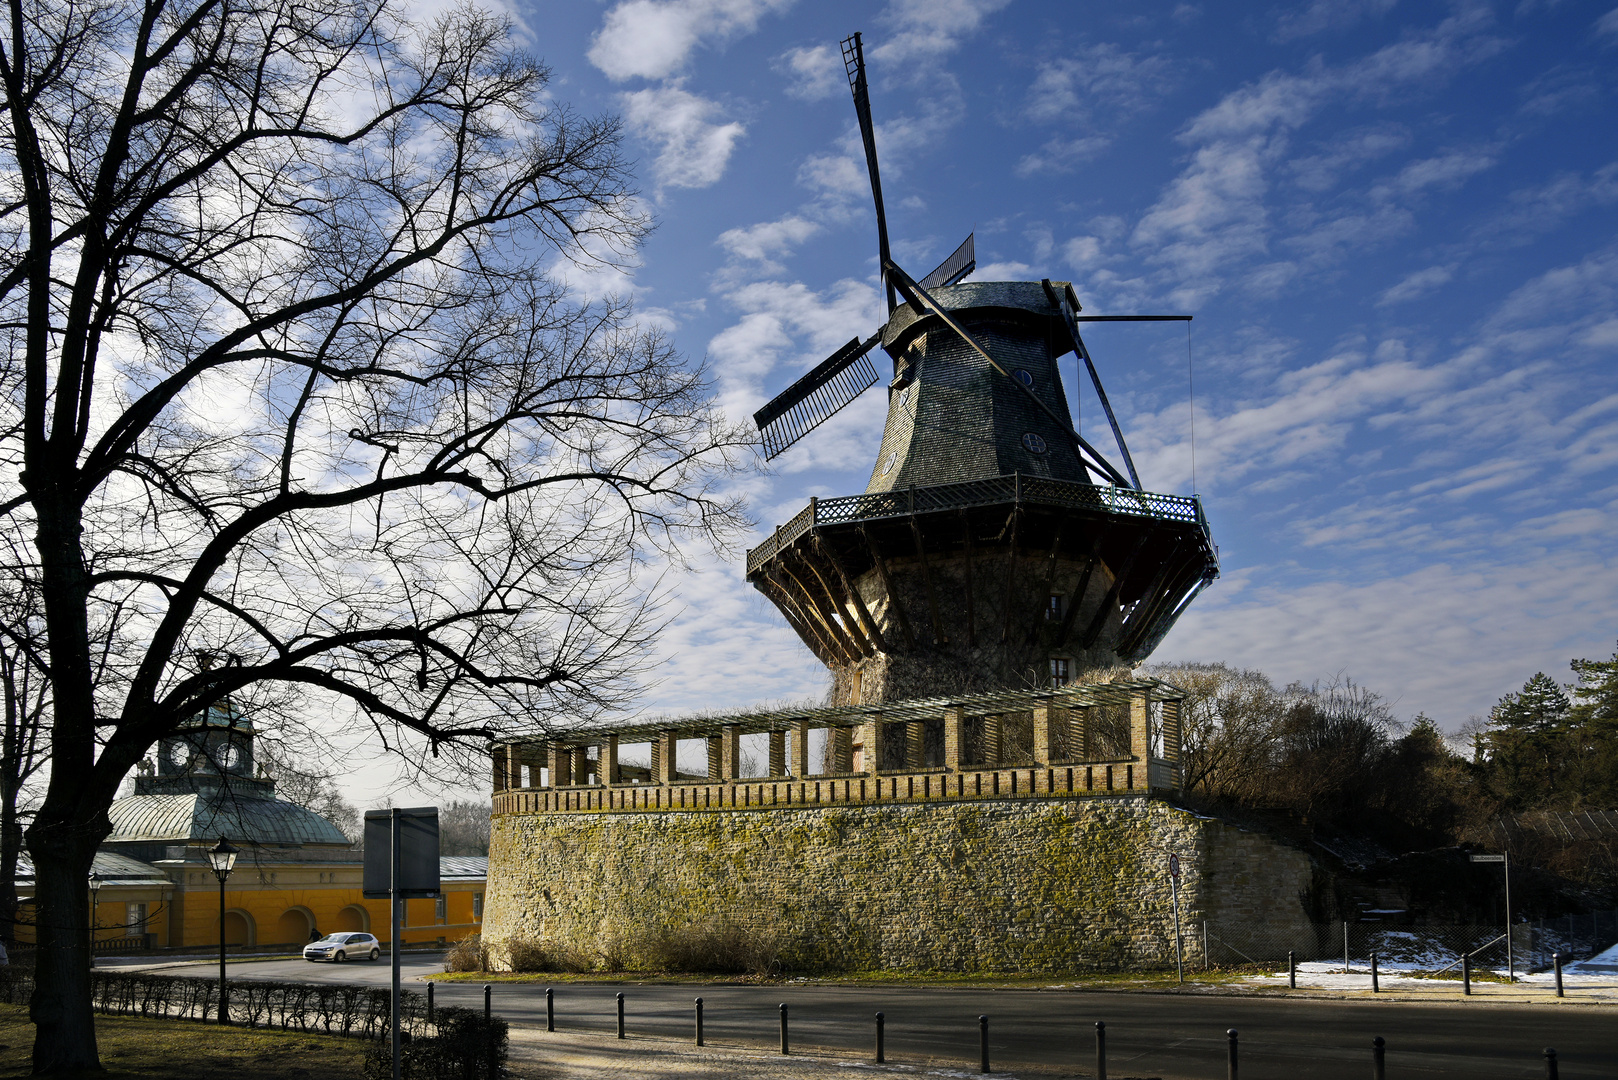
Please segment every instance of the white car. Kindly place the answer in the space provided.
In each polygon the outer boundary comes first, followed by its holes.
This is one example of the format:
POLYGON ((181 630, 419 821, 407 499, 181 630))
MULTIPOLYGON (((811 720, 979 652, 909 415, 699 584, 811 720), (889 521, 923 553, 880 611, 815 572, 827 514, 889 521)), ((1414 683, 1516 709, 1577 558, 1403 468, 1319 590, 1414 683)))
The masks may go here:
POLYGON ((344 932, 331 934, 306 946, 303 951, 304 958, 309 961, 319 961, 344 962, 351 958, 376 960, 380 955, 379 941, 369 933, 344 932))

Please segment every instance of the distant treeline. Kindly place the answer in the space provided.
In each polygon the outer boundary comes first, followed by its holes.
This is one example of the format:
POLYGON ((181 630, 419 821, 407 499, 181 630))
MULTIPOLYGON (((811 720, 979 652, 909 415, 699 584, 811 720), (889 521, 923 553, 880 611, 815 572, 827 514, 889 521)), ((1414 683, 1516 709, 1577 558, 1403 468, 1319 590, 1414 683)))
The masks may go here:
MULTIPOLYGON (((1401 852, 1465 843, 1499 845, 1519 822, 1544 821, 1558 813, 1618 810, 1618 652, 1609 660, 1571 660, 1573 681, 1564 686, 1542 672, 1500 699, 1487 718, 1471 719, 1458 733, 1447 735, 1425 714, 1401 724, 1380 695, 1349 680, 1280 687, 1261 672, 1214 664, 1160 665, 1152 672, 1191 693, 1183 709, 1185 785, 1191 798, 1209 805, 1282 813, 1314 828, 1361 835, 1401 852)), ((1536 843, 1520 854, 1552 871, 1596 887, 1611 888, 1618 868, 1613 838, 1586 833, 1562 843, 1536 843)))

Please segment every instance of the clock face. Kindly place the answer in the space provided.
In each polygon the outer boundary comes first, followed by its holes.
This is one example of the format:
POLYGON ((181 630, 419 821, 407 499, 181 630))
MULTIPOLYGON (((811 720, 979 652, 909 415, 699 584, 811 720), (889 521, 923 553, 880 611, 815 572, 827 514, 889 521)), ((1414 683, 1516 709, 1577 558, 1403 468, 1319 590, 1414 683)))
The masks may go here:
POLYGON ((243 758, 241 747, 233 741, 220 746, 218 753, 218 760, 221 768, 227 769, 236 767, 243 758))
POLYGON ((186 747, 180 741, 172 741, 164 750, 164 762, 170 769, 181 770, 186 766, 189 755, 186 747))

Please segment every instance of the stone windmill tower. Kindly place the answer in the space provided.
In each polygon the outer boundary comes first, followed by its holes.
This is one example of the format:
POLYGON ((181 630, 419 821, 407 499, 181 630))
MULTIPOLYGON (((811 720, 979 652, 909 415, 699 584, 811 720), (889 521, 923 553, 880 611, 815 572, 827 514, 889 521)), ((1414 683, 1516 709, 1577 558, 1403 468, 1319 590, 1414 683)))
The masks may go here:
POLYGON ((860 36, 842 42, 871 178, 890 319, 872 335, 852 340, 754 415, 772 459, 880 380, 868 354, 879 344, 893 361, 888 413, 876 462, 864 494, 816 500, 747 556, 747 576, 834 674, 833 704, 867 704, 918 697, 1060 685, 1088 669, 1135 663, 1149 655, 1199 591, 1218 576, 1217 553, 1197 498, 1145 492, 1078 326, 1083 322, 1179 319, 1184 316, 1084 316, 1068 282, 959 282, 975 268, 973 237, 920 282, 911 278, 890 256, 860 36), (1071 351, 1084 363, 1115 437, 1123 471, 1075 431, 1056 361, 1071 351))

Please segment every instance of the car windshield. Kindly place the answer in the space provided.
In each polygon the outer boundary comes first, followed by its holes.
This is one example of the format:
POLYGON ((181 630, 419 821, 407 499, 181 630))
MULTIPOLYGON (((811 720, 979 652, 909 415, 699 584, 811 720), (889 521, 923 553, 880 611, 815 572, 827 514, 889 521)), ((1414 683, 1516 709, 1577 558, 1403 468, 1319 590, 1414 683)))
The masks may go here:
POLYGON ((321 943, 345 943, 350 936, 346 934, 331 934, 321 939, 321 943))

